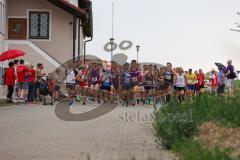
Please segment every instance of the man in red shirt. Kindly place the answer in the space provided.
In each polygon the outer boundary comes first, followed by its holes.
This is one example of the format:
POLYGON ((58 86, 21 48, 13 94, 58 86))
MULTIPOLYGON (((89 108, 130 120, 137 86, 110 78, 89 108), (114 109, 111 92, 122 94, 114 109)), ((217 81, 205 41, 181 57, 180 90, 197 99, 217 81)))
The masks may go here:
POLYGON ((26 76, 27 68, 24 64, 24 60, 20 60, 20 65, 18 66, 16 70, 17 72, 17 80, 18 96, 18 100, 22 100, 19 102, 21 102, 25 101, 27 97, 28 87, 28 83, 26 79, 26 76))
POLYGON ((6 71, 5 78, 5 83, 8 87, 7 100, 8 103, 12 103, 13 102, 12 100, 12 96, 14 91, 15 81, 15 77, 16 79, 14 72, 14 63, 12 62, 9 63, 9 67, 6 71))
MULTIPOLYGON (((17 70, 16 72, 18 65, 19 67, 19 61, 20 60, 16 59, 14 61, 14 68, 13 66, 14 70, 15 80, 15 85, 17 82, 17 70)), ((18 96, 18 90, 16 84, 14 88, 14 94, 13 92, 14 96, 12 96, 16 99, 18 96)))
POLYGON ((36 73, 33 65, 30 65, 30 67, 27 72, 28 80, 28 100, 29 102, 33 102, 34 98, 35 90, 35 83, 36 73))

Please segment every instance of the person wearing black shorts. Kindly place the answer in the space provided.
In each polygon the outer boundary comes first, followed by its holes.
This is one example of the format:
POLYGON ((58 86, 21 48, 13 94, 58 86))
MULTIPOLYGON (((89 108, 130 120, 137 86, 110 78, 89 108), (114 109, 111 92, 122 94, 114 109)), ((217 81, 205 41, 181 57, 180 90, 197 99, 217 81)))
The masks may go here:
POLYGON ((180 101, 184 100, 185 93, 186 89, 187 80, 185 74, 184 76, 184 72, 182 68, 178 68, 177 70, 176 83, 175 83, 177 95, 179 100, 180 101))
POLYGON ((121 74, 121 78, 120 80, 122 92, 122 98, 125 103, 126 103, 126 106, 127 108, 130 100, 131 94, 132 85, 131 87, 131 79, 130 70, 130 66, 127 62, 126 64, 124 64, 122 73, 121 74))

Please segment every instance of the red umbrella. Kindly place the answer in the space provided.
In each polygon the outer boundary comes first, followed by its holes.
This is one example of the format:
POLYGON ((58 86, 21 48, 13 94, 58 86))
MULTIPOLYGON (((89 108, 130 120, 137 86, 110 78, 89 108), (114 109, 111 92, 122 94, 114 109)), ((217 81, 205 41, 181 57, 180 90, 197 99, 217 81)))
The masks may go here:
POLYGON ((22 51, 20 50, 9 50, 5 52, 3 52, 0 56, 0 61, 3 61, 16 58, 22 56, 26 54, 22 51))

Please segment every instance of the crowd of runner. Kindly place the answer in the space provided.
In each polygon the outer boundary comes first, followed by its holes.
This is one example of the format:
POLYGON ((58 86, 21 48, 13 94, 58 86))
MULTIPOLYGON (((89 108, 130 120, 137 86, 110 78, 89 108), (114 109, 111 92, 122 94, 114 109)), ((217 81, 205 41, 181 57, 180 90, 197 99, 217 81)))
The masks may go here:
POLYGON ((68 97, 70 100, 69 105, 71 105, 75 102, 82 102, 84 106, 87 103, 92 103, 95 105, 98 103, 121 103, 126 106, 130 105, 134 106, 137 105, 165 103, 170 101, 171 97, 176 97, 180 102, 186 99, 190 99, 198 94, 202 94, 206 92, 223 96, 226 88, 230 96, 233 95, 233 80, 237 77, 231 60, 228 61, 228 66, 226 67, 219 65, 218 67, 218 71, 213 70, 207 75, 201 70, 193 72, 192 68, 185 72, 182 67, 173 68, 172 63, 167 63, 165 67, 159 67, 156 65, 147 65, 141 66, 136 60, 132 60, 130 64, 126 62, 124 65, 120 65, 115 62, 111 62, 111 65, 104 65, 98 62, 92 62, 83 64, 80 60, 75 63, 69 61, 63 77, 60 76, 60 70, 55 70, 56 74, 47 74, 42 73, 43 68, 43 64, 39 63, 36 67, 32 65, 24 64, 24 60, 14 60, 14 62, 10 62, 9 67, 6 71, 5 78, 5 83, 8 87, 7 102, 26 103, 34 103, 37 101, 44 100, 44 104, 47 104, 46 95, 51 97, 50 103, 53 104, 54 101, 59 101, 61 98, 61 83, 65 82, 68 97))
POLYGON ((205 92, 209 92, 213 94, 217 94, 223 96, 225 92, 225 85, 230 96, 233 94, 233 81, 236 77, 232 63, 229 59, 227 68, 223 66, 218 66, 218 72, 212 70, 207 79, 206 79, 202 69, 194 72, 190 68, 188 71, 184 71, 181 67, 173 68, 172 63, 167 63, 165 67, 159 67, 156 65, 145 65, 142 67, 136 60, 132 60, 130 64, 119 65, 115 62, 111 62, 111 67, 94 62, 89 64, 82 64, 81 62, 75 63, 69 62, 66 74, 66 86, 70 100, 71 98, 70 105, 75 101, 83 101, 84 106, 89 100, 95 105, 98 103, 115 102, 119 103, 120 101, 126 106, 130 105, 147 104, 156 104, 170 101, 171 97, 174 95, 181 101, 187 98, 192 98, 192 97, 205 92))

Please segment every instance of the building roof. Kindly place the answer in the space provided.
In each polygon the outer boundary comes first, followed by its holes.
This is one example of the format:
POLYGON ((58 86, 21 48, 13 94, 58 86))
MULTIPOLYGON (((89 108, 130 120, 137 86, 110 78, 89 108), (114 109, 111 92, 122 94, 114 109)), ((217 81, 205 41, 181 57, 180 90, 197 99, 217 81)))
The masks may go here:
POLYGON ((91 37, 93 36, 93 25, 92 8, 92 2, 89 0, 79 0, 79 7, 76 6, 69 2, 70 1, 64 0, 46 0, 48 1, 59 7, 73 15, 74 15, 82 19, 83 24, 83 28, 84 36, 91 37))
POLYGON ((52 3, 66 11, 70 13, 71 14, 76 15, 78 17, 83 17, 87 16, 87 12, 80 8, 65 0, 46 0, 52 3))

